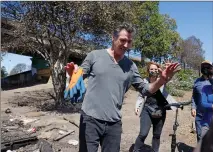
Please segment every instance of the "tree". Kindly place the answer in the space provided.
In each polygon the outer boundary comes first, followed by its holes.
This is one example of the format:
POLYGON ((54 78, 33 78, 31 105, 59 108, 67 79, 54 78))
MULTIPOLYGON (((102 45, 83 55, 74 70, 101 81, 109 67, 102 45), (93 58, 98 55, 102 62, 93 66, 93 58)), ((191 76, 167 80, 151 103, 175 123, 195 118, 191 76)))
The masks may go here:
POLYGON ((27 67, 26 64, 22 63, 17 64, 14 68, 13 66, 13 68, 10 72, 10 75, 14 75, 25 71, 27 67))
POLYGON ((8 74, 5 67, 3 65, 1 68, 1 78, 7 77, 8 75, 8 74))
POLYGON ((65 71, 63 67, 68 61, 69 56, 76 54, 81 57, 82 53, 84 57, 87 52, 97 48, 104 47, 110 43, 111 35, 115 26, 121 22, 128 21, 131 13, 131 8, 128 2, 103 2, 97 1, 89 2, 85 1, 77 2, 77 1, 69 2, 65 1, 61 2, 57 1, 53 2, 37 1, 39 2, 17 2, 3 3, 2 16, 17 22, 12 23, 16 28, 12 34, 15 40, 3 43, 9 48, 20 48, 40 54, 43 58, 49 62, 51 68, 53 84, 56 97, 56 104, 59 104, 63 102, 63 94, 65 87, 65 71))
MULTIPOLYGON (((3 65, 1 68, 1 78, 7 77, 8 75, 8 74, 5 67, 3 65)), ((1 50, 1 61, 3 61, 3 58, 6 54, 6 52, 2 52, 1 50)))
POLYGON ((181 62, 182 63, 184 64, 184 70, 186 66, 186 65, 194 69, 198 69, 199 68, 201 63, 204 59, 204 54, 205 52, 202 47, 203 43, 199 39, 194 36, 191 36, 185 40, 182 41, 181 46, 182 51, 179 56, 180 56, 181 62))
POLYGON ((175 31, 177 27, 176 24, 175 20, 169 17, 169 15, 163 15, 159 14, 159 2, 146 2, 142 3, 139 3, 136 7, 134 14, 135 14, 135 18, 133 22, 137 25, 138 29, 138 33, 139 33, 135 43, 135 50, 141 52, 141 57, 142 65, 144 65, 144 61, 145 57, 147 57, 151 59, 154 57, 155 58, 161 59, 162 56, 165 56, 172 53, 176 44, 177 43, 179 38, 179 34, 175 31))
POLYGON ((6 54, 6 52, 1 51, 0 55, 1 53, 1 61, 3 61, 3 58, 6 54))

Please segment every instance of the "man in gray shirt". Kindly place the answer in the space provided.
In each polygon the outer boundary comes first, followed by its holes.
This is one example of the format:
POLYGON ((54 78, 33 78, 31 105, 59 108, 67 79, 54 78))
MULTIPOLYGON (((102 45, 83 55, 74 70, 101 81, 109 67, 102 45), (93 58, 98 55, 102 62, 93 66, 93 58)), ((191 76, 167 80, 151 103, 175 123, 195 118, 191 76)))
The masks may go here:
MULTIPOLYGON (((84 73, 83 78, 88 77, 88 84, 87 89, 83 103, 80 124, 79 141, 80 139, 79 150, 81 152, 96 152, 100 142, 102 152, 119 152, 120 148, 121 134, 122 130, 121 113, 121 109, 124 97, 124 95, 128 90, 131 85, 145 96, 151 94, 155 92, 164 84, 171 79, 179 65, 178 63, 173 63, 163 71, 160 68, 160 79, 154 82, 155 83, 145 84, 142 79, 135 64, 124 55, 127 50, 131 48, 134 31, 133 27, 128 24, 121 25, 114 31, 112 39, 112 47, 108 49, 98 50, 93 51, 89 53, 83 62, 80 68, 83 68, 84 73)), ((79 68, 73 63, 69 63, 64 67, 71 76, 73 71, 79 68)))

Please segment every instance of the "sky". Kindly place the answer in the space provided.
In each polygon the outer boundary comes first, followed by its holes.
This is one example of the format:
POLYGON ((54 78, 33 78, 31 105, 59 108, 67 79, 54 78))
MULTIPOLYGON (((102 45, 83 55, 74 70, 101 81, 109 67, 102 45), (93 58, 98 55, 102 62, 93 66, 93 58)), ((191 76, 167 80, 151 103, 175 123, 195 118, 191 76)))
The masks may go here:
POLYGON ((210 61, 213 62, 213 2, 200 2, 196 1, 192 2, 167 2, 163 1, 165 2, 160 2, 159 7, 161 15, 162 14, 168 14, 172 19, 173 17, 176 21, 177 26, 177 30, 182 38, 185 39, 193 35, 198 38, 203 42, 203 48, 205 51, 205 59, 210 61))
POLYGON ((20 63, 22 63, 26 64, 27 69, 25 69, 25 71, 30 70, 29 67, 31 67, 32 61, 29 59, 32 58, 32 57, 20 55, 15 54, 11 53, 6 53, 4 57, 3 55, 3 61, 1 63, 1 67, 4 66, 9 74, 10 72, 13 68, 15 66, 20 63))
MULTIPOLYGON (((177 30, 182 38, 185 39, 193 35, 198 38, 203 42, 203 48, 205 51, 205 59, 210 61, 213 62, 213 2, 185 2, 181 1, 177 2, 170 2, 162 1, 159 5, 160 13, 163 14, 168 14, 170 17, 175 19, 176 21, 177 26, 177 30)), ((31 65, 31 62, 30 57, 22 56, 9 53, 2 59, 4 59, 1 64, 1 66, 5 66, 5 67, 8 72, 9 73, 12 68, 19 63, 24 63, 27 65, 31 65)))

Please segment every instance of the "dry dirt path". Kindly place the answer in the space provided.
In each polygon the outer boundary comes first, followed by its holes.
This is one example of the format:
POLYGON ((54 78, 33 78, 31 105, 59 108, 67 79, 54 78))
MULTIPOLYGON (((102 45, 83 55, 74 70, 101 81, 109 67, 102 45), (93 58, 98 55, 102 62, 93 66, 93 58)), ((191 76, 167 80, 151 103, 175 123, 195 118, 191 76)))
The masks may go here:
MULTIPOLYGON (((121 151, 125 152, 129 152, 128 151, 130 147, 135 141, 136 137, 138 136, 139 130, 139 117, 134 114, 134 106, 137 96, 137 92, 133 91, 129 91, 127 94, 127 98, 125 99, 125 103, 122 110, 123 116, 123 130, 121 146, 121 151)), ((196 144, 196 135, 191 133, 190 134, 193 119, 190 114, 190 106, 183 108, 183 110, 179 110, 178 120, 180 126, 178 127, 177 134, 177 141, 182 143, 177 151, 185 152, 189 152, 188 151, 183 149, 189 147, 194 147, 196 144)), ((171 137, 168 135, 173 132, 172 131, 173 121, 174 123, 175 112, 171 111, 167 111, 167 115, 163 130, 161 137, 161 141, 160 152, 170 152, 171 137)), ((185 101, 190 99, 191 97, 191 92, 186 92, 183 98, 176 98, 177 101, 185 101)), ((148 136, 145 142, 147 145, 151 145, 152 135, 152 128, 151 128, 148 136)))
MULTIPOLYGON (((132 144, 134 144, 136 138, 139 132, 139 117, 134 114, 134 108, 136 99, 138 93, 132 90, 127 92, 123 107, 122 108, 122 112, 123 116, 122 120, 123 124, 123 131, 121 143, 121 152, 128 152, 132 144)), ((27 91, 29 97, 31 91, 38 91, 42 89, 47 90, 52 88, 52 84, 41 84, 43 85, 38 85, 30 87, 23 88, 6 91, 1 91, 1 117, 6 119, 8 116, 8 114, 5 114, 5 109, 10 108, 12 112, 11 115, 21 115, 23 116, 28 114, 28 117, 32 116, 33 114, 30 115, 29 113, 33 111, 37 111, 36 107, 30 106, 17 106, 11 105, 8 101, 16 102, 16 98, 13 96, 21 96, 26 94, 27 91)), ((63 120, 63 116, 71 116, 77 123, 79 120, 79 114, 61 113, 49 111, 50 112, 42 112, 41 111, 42 115, 36 117, 40 119, 39 123, 44 126, 48 121, 50 124, 56 121, 58 125, 66 125, 71 129, 75 130, 75 134, 68 136, 60 141, 61 149, 64 152, 69 151, 73 152, 77 152, 77 146, 74 147, 70 146, 63 148, 62 144, 66 144, 69 139, 73 139, 78 140, 78 128, 67 122, 63 120)), ((177 151, 186 152, 188 150, 179 149, 190 146, 193 147, 196 145, 196 135, 191 133, 190 132, 193 119, 190 114, 190 106, 184 108, 184 110, 180 110, 178 118, 180 125, 177 132, 177 141, 181 143, 177 151)), ((174 120, 175 113, 172 111, 168 111, 166 121, 163 130, 161 138, 161 143, 160 152, 169 152, 170 150, 171 137, 169 137, 169 134, 172 133, 172 127, 174 120)), ((183 101, 191 99, 191 92, 186 92, 184 98, 177 98, 176 97, 177 101, 183 101)), ((152 134, 150 129, 150 132, 145 142, 147 145, 151 145, 152 134)), ((35 126, 33 123, 30 125, 35 126)))

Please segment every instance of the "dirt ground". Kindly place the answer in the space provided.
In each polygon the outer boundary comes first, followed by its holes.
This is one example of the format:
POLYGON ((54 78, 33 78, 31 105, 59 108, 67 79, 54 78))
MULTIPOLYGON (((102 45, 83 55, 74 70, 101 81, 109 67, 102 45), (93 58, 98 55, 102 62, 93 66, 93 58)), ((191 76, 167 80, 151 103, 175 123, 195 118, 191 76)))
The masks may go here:
MULTIPOLYGON (((16 136, 24 136, 20 134, 15 135, 10 132, 14 131, 18 133, 17 129, 21 130, 25 134, 29 135, 29 134, 37 136, 37 137, 47 139, 54 149, 54 151, 69 152, 78 152, 78 143, 72 143, 71 140, 78 142, 78 137, 79 113, 72 112, 77 110, 74 106, 70 111, 70 108, 63 108, 55 110, 52 106, 53 100, 51 94, 53 93, 51 84, 43 84, 34 86, 5 91, 1 91, 1 107, 2 129, 1 133, 2 135, 1 141, 10 140, 16 136), (71 133, 63 138, 56 141, 57 137, 70 131, 71 133), (33 133, 29 131, 33 128, 37 130, 33 133), (5 113, 6 108, 9 108, 9 112, 5 113), (19 127, 15 127, 16 124, 19 127), (7 128, 7 131, 3 130, 7 128), (8 132, 8 127, 10 128, 8 132)), ((123 124, 123 130, 121 144, 121 152, 129 152, 139 132, 139 117, 134 114, 134 107, 138 92, 131 90, 127 92, 122 111, 123 116, 122 120, 123 124)), ((190 106, 186 106, 183 110, 179 110, 179 113, 178 117, 179 125, 177 132, 177 139, 178 143, 177 151, 182 152, 191 152, 192 147, 196 146, 196 134, 190 133, 193 120, 190 114, 190 106)), ((172 131, 173 121, 174 123, 175 112, 171 111, 167 111, 167 116, 162 135, 161 140, 160 152, 170 152, 171 137, 169 135, 172 131)), ((175 98, 179 101, 188 101, 191 97, 191 92, 185 92, 184 98, 175 98)), ((35 151, 36 147, 30 146, 16 150, 17 152, 26 151, 35 151)), ((147 145, 151 145, 152 135, 152 127, 145 142, 147 145)))

